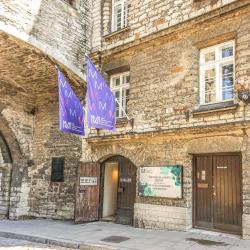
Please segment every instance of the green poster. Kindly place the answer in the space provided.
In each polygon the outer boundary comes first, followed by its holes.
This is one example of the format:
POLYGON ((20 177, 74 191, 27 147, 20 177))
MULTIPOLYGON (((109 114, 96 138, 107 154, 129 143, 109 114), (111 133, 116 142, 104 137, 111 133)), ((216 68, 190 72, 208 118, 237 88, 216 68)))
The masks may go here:
POLYGON ((169 166, 151 167, 140 167, 139 187, 138 188, 140 197, 141 196, 163 197, 172 198, 182 198, 182 166, 177 165, 173 166, 169 166))

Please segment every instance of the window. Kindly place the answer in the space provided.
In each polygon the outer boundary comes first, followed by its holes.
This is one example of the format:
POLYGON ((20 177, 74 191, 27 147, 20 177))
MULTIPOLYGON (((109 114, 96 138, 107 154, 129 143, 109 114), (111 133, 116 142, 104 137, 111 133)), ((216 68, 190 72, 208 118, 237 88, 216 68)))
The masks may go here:
POLYGON ((112 3, 112 32, 119 30, 127 26, 127 1, 125 0, 113 0, 112 3))
POLYGON ((121 118, 125 117, 124 109, 127 113, 127 104, 129 96, 130 77, 130 73, 128 72, 117 75, 111 76, 111 81, 110 85, 111 89, 120 105, 119 106, 116 102, 116 116, 117 118, 121 118))
POLYGON ((51 178, 51 182, 63 182, 64 180, 64 161, 65 161, 64 157, 53 157, 52 159, 52 163, 51 178))
POLYGON ((226 43, 221 44, 207 48, 200 51, 200 104, 207 104, 219 102, 233 100, 234 84, 234 58, 235 54, 234 49, 234 40, 226 43))

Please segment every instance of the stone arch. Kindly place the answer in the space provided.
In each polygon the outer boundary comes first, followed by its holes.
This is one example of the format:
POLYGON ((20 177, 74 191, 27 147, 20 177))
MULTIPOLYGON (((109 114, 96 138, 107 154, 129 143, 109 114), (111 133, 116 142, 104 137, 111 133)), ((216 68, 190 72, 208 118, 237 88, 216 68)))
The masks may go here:
POLYGON ((2 133, 0 131, 0 163, 12 163, 12 158, 9 147, 2 133))
MULTIPOLYGON (((2 137, 2 139, 4 144, 2 145, 5 145, 5 150, 2 146, 1 148, 2 154, 4 149, 6 153, 7 152, 9 158, 9 162, 16 164, 24 164, 24 160, 25 160, 20 148, 19 144, 13 132, 9 127, 7 123, 3 117, 0 117, 0 142, 2 137)), ((1 141, 0 144, 1 146, 1 141)))
POLYGON ((110 160, 117 158, 125 159, 129 161, 136 167, 138 166, 130 159, 130 158, 120 154, 109 154, 111 155, 106 155, 102 157, 97 161, 101 164, 102 164, 110 160))

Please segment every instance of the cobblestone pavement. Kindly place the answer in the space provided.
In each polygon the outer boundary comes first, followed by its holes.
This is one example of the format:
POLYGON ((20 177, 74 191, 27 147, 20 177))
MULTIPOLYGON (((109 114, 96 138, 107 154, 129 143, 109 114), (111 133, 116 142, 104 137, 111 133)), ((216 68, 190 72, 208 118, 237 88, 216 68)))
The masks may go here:
POLYGON ((13 239, 0 237, 0 250, 47 250, 45 249, 54 250, 71 250, 73 249, 56 246, 51 246, 37 243, 25 241, 23 240, 13 239))

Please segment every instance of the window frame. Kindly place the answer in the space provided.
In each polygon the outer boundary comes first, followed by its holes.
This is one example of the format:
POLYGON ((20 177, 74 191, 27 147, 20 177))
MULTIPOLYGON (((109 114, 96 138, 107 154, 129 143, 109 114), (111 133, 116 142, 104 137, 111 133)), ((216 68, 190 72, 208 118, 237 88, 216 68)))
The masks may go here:
POLYGON ((122 114, 124 113, 122 109, 122 108, 123 108, 126 112, 127 106, 125 101, 125 105, 123 105, 122 98, 123 100, 122 92, 123 94, 123 90, 130 90, 130 79, 129 83, 123 84, 122 85, 122 81, 123 77, 127 77, 127 76, 131 77, 130 71, 125 71, 125 72, 114 74, 110 76, 110 88, 116 99, 115 93, 118 89, 119 91, 119 101, 117 98, 117 100, 119 103, 119 116, 116 116, 116 119, 126 118, 126 114, 122 114), (119 77, 120 79, 120 85, 118 86, 114 86, 113 81, 119 77), (121 109, 121 105, 122 107, 121 109))
POLYGON ((51 160, 51 176, 50 181, 53 182, 64 182, 65 176, 64 177, 65 167, 65 157, 63 156, 59 156, 55 157, 52 157, 51 160), (60 172, 56 169, 54 168, 58 166, 58 162, 56 165, 56 161, 61 161, 62 163, 61 168, 62 172, 60 176, 55 173, 57 173, 60 172), (58 175, 61 178, 59 179, 58 180, 58 175), (55 162, 54 164, 52 163, 55 162))
POLYGON ((112 5, 111 22, 111 32, 115 32, 120 30, 126 27, 127 27, 128 23, 128 11, 127 0, 112 0, 112 5), (121 28, 115 27, 115 7, 119 6, 117 5, 121 5, 121 10, 122 8, 121 15, 121 28), (117 1, 117 3, 114 2, 117 1))
POLYGON ((208 105, 217 103, 226 102, 234 100, 234 96, 230 99, 223 100, 222 81, 222 74, 221 67, 222 65, 226 65, 233 64, 233 88, 235 84, 235 40, 231 40, 226 42, 214 45, 200 50, 199 67, 199 105, 208 105), (214 67, 215 71, 215 101, 213 102, 206 103, 205 100, 205 71, 209 69, 213 69, 214 67), (222 54, 221 53, 223 48, 230 47, 228 46, 232 46, 233 50, 233 56, 222 58, 222 54), (215 60, 210 62, 205 62, 205 55, 210 52, 215 52, 215 60))

